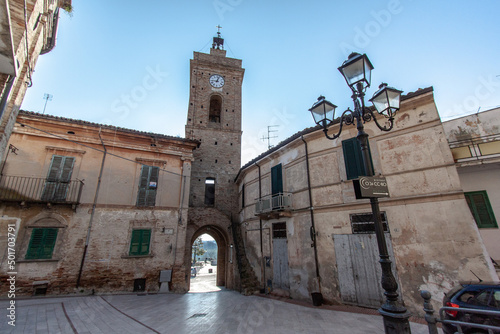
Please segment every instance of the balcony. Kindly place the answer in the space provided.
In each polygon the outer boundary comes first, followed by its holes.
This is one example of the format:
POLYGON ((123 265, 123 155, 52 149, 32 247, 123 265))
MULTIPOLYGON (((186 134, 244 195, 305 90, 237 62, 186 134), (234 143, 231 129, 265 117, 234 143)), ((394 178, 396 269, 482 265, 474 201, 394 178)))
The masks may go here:
POLYGON ((490 135, 450 142, 449 145, 455 162, 472 162, 474 161, 500 157, 500 134, 496 134, 494 135, 490 135))
POLYGON ((258 199, 255 205, 255 215, 263 219, 276 219, 280 217, 291 217, 292 205, 292 193, 280 193, 272 195, 268 195, 258 199))
POLYGON ((83 186, 83 182, 79 180, 72 180, 67 182, 53 181, 49 181, 45 178, 39 178, 16 176, 12 176, 2 175, 0 181, 0 201, 10 202, 33 203, 62 204, 66 204, 74 206, 80 204, 80 199, 83 186))

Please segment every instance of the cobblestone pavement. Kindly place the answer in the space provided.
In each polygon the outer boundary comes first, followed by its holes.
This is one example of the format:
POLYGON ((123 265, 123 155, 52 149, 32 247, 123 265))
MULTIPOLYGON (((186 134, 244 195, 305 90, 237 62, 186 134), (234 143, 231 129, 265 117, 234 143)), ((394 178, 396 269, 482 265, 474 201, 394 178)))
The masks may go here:
MULTIPOLYGON (((239 334, 292 333, 328 333, 349 334, 384 333, 382 319, 379 315, 339 311, 321 307, 311 307, 258 296, 244 296, 235 291, 223 290, 218 292, 204 293, 170 294, 89 296, 83 297, 50 297, 16 300, 15 327, 8 325, 9 300, 0 301, 1 314, 0 333, 153 333, 235 333, 239 334)), ((428 334, 427 325, 411 323, 412 334, 428 334)))

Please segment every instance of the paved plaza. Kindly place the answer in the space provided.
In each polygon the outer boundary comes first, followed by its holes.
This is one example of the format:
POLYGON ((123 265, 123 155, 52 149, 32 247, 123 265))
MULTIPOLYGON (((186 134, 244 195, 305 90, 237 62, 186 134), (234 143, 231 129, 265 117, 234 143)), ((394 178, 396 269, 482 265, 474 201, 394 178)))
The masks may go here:
MULTIPOLYGON (((337 311, 323 307, 311 307, 258 296, 244 296, 235 291, 223 290, 218 292, 177 294, 123 295, 90 296, 80 297, 35 298, 16 301, 16 327, 8 325, 7 309, 9 300, 0 301, 2 321, 0 325, 0 333, 152 333, 233 333, 244 334, 259 333, 337 333, 341 334, 374 333, 384 333, 382 319, 379 315, 337 311)), ((411 323, 412 334, 428 334, 427 325, 411 323)))

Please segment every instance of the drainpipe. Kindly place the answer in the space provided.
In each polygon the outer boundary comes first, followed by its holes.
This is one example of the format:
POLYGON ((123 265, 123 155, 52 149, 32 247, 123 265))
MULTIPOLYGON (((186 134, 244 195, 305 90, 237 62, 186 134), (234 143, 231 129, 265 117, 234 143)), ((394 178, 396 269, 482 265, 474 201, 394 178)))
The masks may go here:
POLYGON ((310 177, 309 159, 307 142, 304 139, 302 134, 301 138, 304 143, 305 147, 305 153, 306 167, 308 187, 309 203, 309 208, 311 220, 311 224, 310 233, 312 241, 312 245, 314 249, 314 253, 316 272, 316 276, 318 284, 318 291, 321 295, 321 280, 319 270, 319 265, 317 248, 316 237, 315 225, 314 214, 314 210, 312 202, 312 195, 310 177))
MULTIPOLYGON (((263 254, 263 236, 262 231, 263 229, 262 224, 262 220, 263 219, 259 218, 260 243, 261 257, 261 276, 263 279, 263 285, 265 293, 266 295, 267 293, 266 285, 265 268, 265 260, 263 254)), ((255 161, 255 165, 258 167, 259 187, 259 201, 261 198, 261 167, 255 161)))
POLYGON ((102 177, 107 150, 103 142, 101 135, 101 127, 99 133, 99 138, 103 147, 104 152, 97 184, 94 200, 90 217, 88 229, 82 258, 78 276, 76 284, 76 288, 79 287, 86 255, 89 243, 92 224, 96 206, 97 204, 98 196, 102 177))

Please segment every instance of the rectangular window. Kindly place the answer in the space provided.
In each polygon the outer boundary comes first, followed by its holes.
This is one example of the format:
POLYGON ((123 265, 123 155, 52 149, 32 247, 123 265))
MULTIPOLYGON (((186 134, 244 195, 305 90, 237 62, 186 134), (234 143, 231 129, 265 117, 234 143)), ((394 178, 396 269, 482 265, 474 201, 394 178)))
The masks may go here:
POLYGON ((242 185, 241 196, 241 204, 243 210, 245 207, 245 184, 242 185))
MULTIPOLYGON (((342 141, 342 145, 345 163, 346 172, 348 180, 355 179, 361 176, 366 176, 366 172, 364 166, 361 149, 359 142, 356 137, 350 139, 342 141)), ((371 159, 371 152, 370 154, 370 161, 371 159)))
POLYGON ((279 164, 271 168, 271 173, 272 191, 272 195, 283 193, 283 185, 282 168, 282 164, 279 164))
POLYGON ((287 238, 286 223, 282 222, 283 223, 275 223, 272 225, 272 229, 273 239, 285 239, 287 238))
POLYGON ((32 232, 26 256, 25 259, 51 259, 52 257, 53 251, 57 237, 58 229, 56 228, 34 228, 32 232))
POLYGON ((215 179, 213 178, 206 178, 205 183, 205 196, 204 203, 207 205, 213 206, 215 201, 215 179))
MULTIPOLYGON (((350 215, 352 231, 353 234, 360 234, 375 233, 375 224, 373 218, 373 213, 364 213, 362 214, 352 214, 350 215)), ((384 232, 388 232, 388 226, 387 217, 385 212, 381 212, 380 214, 384 232)))
POLYGON ((151 229, 137 229, 132 231, 132 234, 129 255, 149 255, 149 250, 151 233, 151 229))
POLYGON ((47 177, 45 186, 42 195, 42 200, 47 201, 64 201, 66 197, 69 186, 75 160, 74 157, 61 156, 57 155, 53 155, 50 168, 47 177))
POLYGON ((159 171, 159 167, 149 166, 143 165, 141 171, 137 200, 137 206, 141 207, 148 206, 155 206, 156 194, 158 185, 159 171))
POLYGON ((497 223, 491 206, 486 191, 477 191, 473 192, 468 192, 464 193, 466 199, 473 216, 479 228, 498 228, 497 223))

